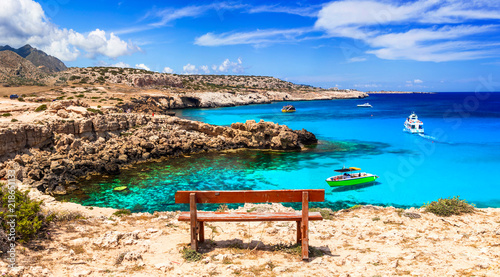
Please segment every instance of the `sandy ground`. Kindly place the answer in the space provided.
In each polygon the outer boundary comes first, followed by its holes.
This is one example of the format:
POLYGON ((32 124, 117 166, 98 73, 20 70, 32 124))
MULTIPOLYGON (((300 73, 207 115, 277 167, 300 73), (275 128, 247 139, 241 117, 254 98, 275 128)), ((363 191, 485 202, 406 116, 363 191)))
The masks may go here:
MULTIPOLYGON (((30 247, 17 246, 18 267, 8 273, 14 276, 500 276, 500 209, 481 209, 474 214, 442 218, 418 209, 402 210, 369 206, 335 212, 329 220, 310 222, 310 245, 317 256, 304 263, 299 256, 279 245, 292 245, 295 241, 296 222, 209 223, 205 228, 207 242, 201 245, 202 258, 197 262, 187 262, 179 252, 189 244, 189 224, 177 221, 178 212, 162 212, 153 214, 134 214, 120 217, 113 215, 114 209, 84 207, 73 203, 60 203, 51 201, 49 196, 43 196, 48 204, 45 208, 62 213, 82 214, 85 218, 55 223, 48 231, 50 239, 38 241, 30 247)), ((278 204, 247 204, 238 211, 285 211, 290 209, 278 204)), ((0 274, 7 273, 6 264, 0 263, 0 274)), ((38 192, 32 192, 31 196, 37 199, 38 192)))

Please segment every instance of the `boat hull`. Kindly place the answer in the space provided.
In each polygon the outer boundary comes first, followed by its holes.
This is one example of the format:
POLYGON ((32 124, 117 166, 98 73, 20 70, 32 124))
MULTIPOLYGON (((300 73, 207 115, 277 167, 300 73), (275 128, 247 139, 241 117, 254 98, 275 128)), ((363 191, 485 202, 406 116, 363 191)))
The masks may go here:
POLYGON ((372 175, 371 176, 367 176, 354 178, 345 179, 337 180, 332 180, 332 178, 329 178, 325 181, 327 182, 329 186, 333 187, 344 186, 348 186, 362 184, 371 182, 375 181, 378 177, 379 176, 372 175))
POLYGON ((295 110, 282 110, 283 113, 291 113, 295 112, 295 110))

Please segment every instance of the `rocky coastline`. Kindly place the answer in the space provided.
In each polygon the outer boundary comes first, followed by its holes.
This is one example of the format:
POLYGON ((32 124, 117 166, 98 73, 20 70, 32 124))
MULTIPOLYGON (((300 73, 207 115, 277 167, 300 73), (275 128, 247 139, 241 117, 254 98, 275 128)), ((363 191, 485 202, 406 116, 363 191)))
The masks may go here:
POLYGON ((425 92, 407 91, 370 91, 366 92, 368 95, 373 94, 436 94, 436 92, 425 92))
POLYGON ((158 116, 130 113, 98 115, 99 114, 73 120, 53 119, 37 124, 8 124, 0 128, 0 155, 2 159, 0 166, 0 178, 5 176, 8 169, 15 163, 21 165, 16 177, 27 185, 49 194, 64 194, 69 190, 75 189, 78 178, 94 173, 111 174, 118 174, 121 167, 138 162, 203 152, 246 148, 250 149, 299 150, 305 145, 316 143, 317 140, 313 134, 305 130, 293 131, 286 126, 264 121, 256 122, 251 120, 244 123, 233 123, 230 127, 216 126, 171 116, 158 116))

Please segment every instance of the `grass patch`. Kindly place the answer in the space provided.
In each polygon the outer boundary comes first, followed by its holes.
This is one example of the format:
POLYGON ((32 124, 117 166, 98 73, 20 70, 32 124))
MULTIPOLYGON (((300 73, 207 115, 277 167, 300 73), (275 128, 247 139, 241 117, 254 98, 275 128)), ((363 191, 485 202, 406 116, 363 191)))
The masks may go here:
POLYGON ((8 117, 13 115, 9 113, 8 113, 4 113, 0 116, 4 117, 8 117))
POLYGON ((333 219, 333 216, 334 214, 332 210, 323 208, 312 208, 308 210, 311 212, 320 212, 320 213, 323 218, 323 219, 327 219, 329 220, 333 219))
POLYGON ((120 217, 124 215, 130 215, 131 213, 131 211, 127 209, 121 209, 112 214, 119 217, 120 217))
POLYGON ((41 105, 35 109, 35 112, 39 112, 47 110, 47 105, 45 104, 43 104, 41 105))
POLYGON ((227 205, 226 204, 222 204, 224 205, 220 205, 217 209, 216 212, 225 212, 229 211, 229 209, 227 205))
POLYGON ((87 111, 91 112, 95 114, 101 114, 102 116, 103 112, 101 110, 92 108, 87 108, 87 111))
POLYGON ((429 212, 439 216, 445 216, 443 217, 454 215, 460 215, 466 213, 472 213, 476 210, 474 204, 470 204, 465 200, 459 199, 459 195, 445 199, 441 198, 437 201, 433 201, 422 206, 426 212, 429 212))
POLYGON ((196 262, 201 260, 203 256, 202 254, 195 251, 190 248, 186 247, 184 247, 180 252, 185 260, 189 262, 196 262))
POLYGON ((10 120, 12 121, 10 122, 18 122, 18 120, 14 118, 10 120))

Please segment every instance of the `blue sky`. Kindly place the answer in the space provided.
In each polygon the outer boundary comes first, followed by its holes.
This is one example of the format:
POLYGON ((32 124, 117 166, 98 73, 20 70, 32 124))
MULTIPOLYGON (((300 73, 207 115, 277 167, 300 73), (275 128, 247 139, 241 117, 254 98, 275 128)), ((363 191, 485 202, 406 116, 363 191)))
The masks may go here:
POLYGON ((237 74, 273 76, 293 82, 324 87, 355 88, 363 91, 378 90, 450 91, 500 90, 500 3, 495 0, 417 0, 413 1, 383 0, 297 1, 291 2, 245 1, 139 1, 9 0, 2 0, 3 8, 0 12, 0 43, 17 47, 28 43, 61 59, 69 66, 85 66, 108 65, 143 68, 155 71, 182 74, 237 74))

